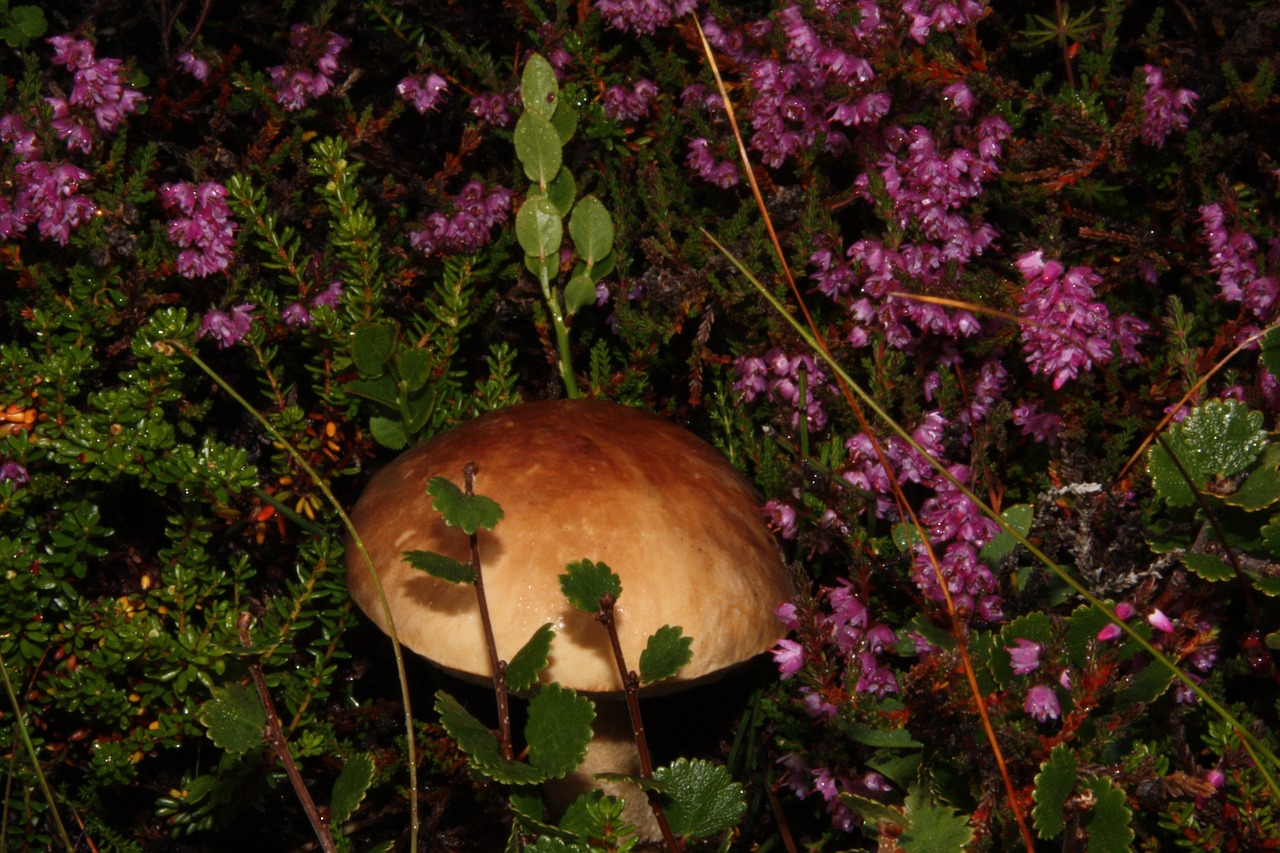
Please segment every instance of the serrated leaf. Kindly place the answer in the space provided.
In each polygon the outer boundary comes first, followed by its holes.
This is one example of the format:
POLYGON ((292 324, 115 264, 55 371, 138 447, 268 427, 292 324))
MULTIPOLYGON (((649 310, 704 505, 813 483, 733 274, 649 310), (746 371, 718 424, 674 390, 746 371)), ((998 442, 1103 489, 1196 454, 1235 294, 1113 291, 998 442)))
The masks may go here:
POLYGON ((578 201, 572 212, 569 223, 569 231, 577 254, 587 263, 588 267, 608 255, 612 248, 614 236, 614 228, 612 219, 604 204, 595 195, 587 195, 578 201))
POLYGON ((521 76, 520 95, 522 104, 527 111, 543 118, 549 120, 555 111, 558 103, 559 88, 554 69, 544 57, 537 53, 529 55, 521 76))
POLYGON ((576 313, 580 308, 596 304, 597 299, 596 286, 590 276, 584 274, 573 277, 567 284, 564 292, 565 312, 570 315, 576 313))
POLYGON ((1222 581, 1234 579, 1235 572, 1232 566, 1222 559, 1210 554, 1186 552, 1182 555, 1182 562, 1199 577, 1208 581, 1222 581))
POLYGON ((1214 400, 1193 410, 1182 423, 1173 426, 1164 434, 1164 441, 1182 464, 1191 480, 1189 485, 1162 445, 1154 444, 1148 452, 1148 470, 1157 494, 1171 506, 1190 506, 1195 499, 1191 488, 1201 489, 1211 478, 1232 476, 1245 470, 1256 460, 1267 444, 1267 435, 1262 429, 1263 413, 1251 411, 1243 402, 1214 400))
POLYGON ((622 590, 620 578, 604 563, 595 563, 587 559, 567 564, 566 573, 559 576, 561 590, 571 605, 580 610, 590 613, 599 612, 601 597, 606 594, 612 595, 616 600, 621 594, 622 590))
POLYGON ((383 446, 393 450, 400 450, 406 447, 408 443, 408 438, 400 422, 392 419, 380 416, 372 416, 370 420, 370 431, 377 442, 383 446))
POLYGON ((544 260, 552 272, 558 268, 559 259, 558 254, 563 238, 563 226, 560 213, 549 199, 542 195, 528 197, 522 205, 516 217, 516 231, 518 241, 527 255, 544 260))
POLYGON ((682 629, 677 626, 665 625, 649 637, 645 648, 640 655, 639 670, 641 682, 647 684, 673 677, 692 659, 692 637, 684 636, 682 629))
POLYGON ((375 375, 380 374, 393 352, 396 340, 396 330, 391 324, 376 324, 361 327, 355 330, 352 340, 352 357, 357 368, 362 374, 375 375))
POLYGON ((1074 790, 1078 774, 1078 766, 1074 753, 1064 745, 1058 745, 1051 753, 1048 760, 1041 764, 1040 771, 1035 777, 1034 806, 1032 812, 1033 822, 1039 837, 1045 840, 1055 838, 1065 827, 1064 807, 1067 799, 1074 790))
MULTIPOLYGON (((1001 533, 985 544, 979 553, 979 558, 985 563, 994 566, 1021 544, 1013 534, 1002 528, 1001 533)), ((1024 537, 1029 533, 1034 517, 1034 508, 1027 504, 1018 504, 1007 507, 1000 514, 1002 521, 1008 526, 1024 537)))
POLYGON ((726 768, 703 760, 689 760, 681 758, 671 764, 654 770, 654 778, 669 785, 664 796, 664 810, 673 833, 682 838, 709 836, 728 829, 736 824, 746 807, 742 786, 733 780, 726 768))
POLYGON ((579 842, 570 842, 563 839, 543 836, 539 838, 531 845, 524 847, 525 853, 593 853, 594 849, 591 845, 579 842))
POLYGON ((479 529, 493 530, 505 515, 497 503, 491 499, 480 495, 468 495, 459 487, 445 477, 438 476, 432 478, 427 487, 427 493, 433 497, 432 508, 441 513, 446 525, 458 527, 469 536, 475 534, 479 529))
POLYGON ((1099 777, 1088 780, 1085 784, 1094 793, 1094 807, 1083 823, 1088 834, 1088 850, 1092 853, 1129 853, 1135 835, 1132 826, 1132 812, 1127 806, 1125 793, 1107 779, 1099 777))
POLYGON ((849 736, 858 743, 878 748, 917 749, 922 748, 923 744, 915 740, 907 729, 903 728, 891 729, 878 729, 860 723, 852 725, 849 736))
POLYGON ((549 119, 527 111, 518 118, 513 139, 517 155, 521 162, 527 177, 537 186, 544 189, 554 180, 562 165, 562 144, 559 134, 549 119))
POLYGON ((41 8, 34 6, 25 5, 13 7, 9 12, 10 25, 0 30, 0 39, 11 47, 20 49, 26 47, 32 40, 41 37, 47 30, 47 22, 41 8))
POLYGON ((372 756, 367 753, 355 753, 346 763, 334 783, 331 796, 330 817, 331 825, 340 826, 348 820, 363 800, 372 782, 375 768, 372 756))
POLYGON ((618 816, 622 813, 622 805, 616 798, 609 797, 598 789, 587 791, 577 797, 569 806, 559 821, 558 828, 577 838, 603 838, 610 829, 619 836, 628 834, 627 825, 622 823, 618 816))
POLYGON ((247 685, 230 684, 225 686, 216 686, 211 689, 212 698, 201 707, 200 721, 206 726, 209 736, 217 746, 229 753, 238 755, 263 744, 267 715, 257 691, 247 685))
POLYGON ((543 687, 529 703, 529 718, 525 730, 530 763, 544 774, 545 778, 560 778, 575 769, 584 760, 592 735, 591 725, 595 717, 595 707, 590 699, 556 683, 552 683, 543 687))
POLYGON ((1097 634, 1112 621, 1105 613, 1096 607, 1087 605, 1077 608, 1068 619, 1065 642, 1072 665, 1083 668, 1087 665, 1096 642, 1097 634))
POLYGON ((897 807, 864 797, 848 793, 842 792, 838 794, 840 803, 860 816, 868 825, 875 826, 881 824, 887 824, 900 828, 906 828, 909 822, 905 815, 897 807))
POLYGON ((1247 477, 1236 491, 1222 498, 1225 503, 1251 512, 1268 507, 1280 500, 1280 444, 1269 444, 1264 451, 1256 469, 1247 477))
POLYGON ((506 680, 508 688, 513 691, 520 692, 527 690, 537 683, 539 673, 547 667, 553 638, 555 634, 551 623, 546 623, 536 630, 532 637, 512 658, 507 667, 506 680))
POLYGON ((1121 707, 1139 703, 1149 704, 1163 694, 1173 682, 1176 676, 1170 668, 1159 662, 1154 662, 1147 665, 1134 676, 1131 681, 1116 697, 1117 704, 1121 707))
POLYGON ((430 576, 452 583, 474 583, 477 576, 471 567, 445 555, 434 552, 420 551, 419 550, 402 552, 403 559, 415 569, 427 572, 430 576))
POLYGON ((911 824, 898 839, 899 846, 907 853, 947 853, 951 851, 963 851, 973 836, 973 831, 964 815, 949 806, 933 803, 923 786, 917 785, 910 787, 905 803, 907 818, 911 824))
POLYGON ((534 784, 544 781, 546 777, 544 773, 531 765, 502 758, 497 737, 481 722, 469 713, 452 697, 443 691, 437 691, 435 707, 442 726, 468 757, 472 769, 493 780, 506 784, 534 784))

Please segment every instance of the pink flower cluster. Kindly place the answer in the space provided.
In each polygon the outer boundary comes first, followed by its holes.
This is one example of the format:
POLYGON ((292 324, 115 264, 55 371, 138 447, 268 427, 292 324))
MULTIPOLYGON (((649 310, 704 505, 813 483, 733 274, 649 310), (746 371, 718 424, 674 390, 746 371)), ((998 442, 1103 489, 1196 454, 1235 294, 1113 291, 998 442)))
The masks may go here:
MULTIPOLYGON (((1038 683, 1028 689, 1024 702, 1024 711, 1038 722, 1043 723, 1060 717, 1061 708, 1057 693, 1051 684, 1038 683)), ((1014 638, 1015 645, 1004 649, 1009 653, 1013 674, 1019 676, 1028 675, 1040 669, 1042 664, 1041 657, 1043 650, 1042 644, 1023 638, 1014 638)), ((1058 685, 1065 690, 1070 690, 1071 686, 1070 670, 1062 669, 1057 678, 1058 685)))
POLYGON ((256 316, 254 312, 258 306, 248 303, 233 307, 230 312, 214 310, 207 313, 202 320, 198 337, 213 337, 220 348, 227 348, 241 341, 248 333, 256 316))
POLYGON ((295 24, 291 31, 291 45, 300 56, 316 56, 309 65, 278 65, 267 69, 276 92, 275 101, 289 111, 301 110, 312 101, 330 91, 333 85, 332 76, 337 72, 339 64, 338 55, 349 44, 348 40, 332 32, 322 35, 315 33, 307 24, 295 24))
POLYGON ((738 358, 734 365, 737 378, 732 387, 749 403, 762 395, 772 401, 788 405, 793 409, 792 424, 798 427, 799 419, 801 372, 805 374, 805 391, 804 412, 808 430, 822 430, 829 420, 823 403, 823 397, 833 394, 834 390, 821 366, 813 357, 806 354, 789 355, 779 348, 772 348, 763 357, 747 356, 738 358))
POLYGON ((1056 260, 1045 260, 1040 250, 1022 255, 1016 263, 1027 285, 1019 298, 1019 315, 1032 322, 1023 325, 1021 336, 1025 344, 1026 361, 1033 372, 1052 377, 1055 391, 1084 371, 1090 371, 1094 364, 1109 364, 1113 355, 1113 345, 1117 345, 1124 363, 1139 361, 1138 344, 1150 326, 1135 317, 1123 315, 1113 321, 1106 305, 1096 300, 1095 288, 1103 280, 1088 267, 1078 266, 1067 270, 1056 260))
POLYGON ((95 59, 93 43, 63 35, 47 40, 54 48, 53 64, 64 65, 73 75, 73 85, 69 96, 46 98, 53 111, 52 127, 58 137, 65 140, 69 150, 91 151, 93 143, 93 132, 86 118, 91 115, 98 128, 107 132, 114 131, 126 115, 136 112, 140 102, 144 100, 142 93, 129 87, 123 73, 123 61, 113 58, 95 59))
POLYGON ((168 238, 182 250, 177 257, 177 267, 180 274, 187 278, 203 277, 225 270, 233 258, 234 236, 237 226, 231 218, 231 211, 225 200, 226 187, 214 182, 204 182, 198 185, 187 182, 166 183, 159 189, 162 202, 167 212, 180 215, 168 223, 168 238))
POLYGON ((616 85, 608 88, 603 95, 603 105, 607 116, 620 121, 634 121, 649 116, 652 101, 659 94, 656 85, 647 79, 640 79, 634 86, 616 85))
POLYGON ((732 161, 717 159, 711 152, 707 139, 699 137, 689 141, 689 152, 686 162, 703 180, 725 189, 732 187, 739 182, 739 169, 732 161))
POLYGON ((514 194, 512 190, 500 187, 487 191, 479 181, 470 181, 452 200, 453 215, 437 212, 428 215, 423 230, 410 232, 409 238, 411 246, 427 255, 436 253, 455 254, 475 252, 488 243, 493 228, 506 222, 509 217, 514 194))
MULTIPOLYGON (((1243 303, 1256 317, 1269 323, 1278 295, 1277 281, 1272 277, 1259 274, 1260 253, 1256 242, 1252 236, 1242 231, 1229 231, 1226 224, 1226 214, 1221 205, 1215 203, 1201 206, 1200 211, 1204 239, 1210 248, 1210 266, 1217 279, 1221 297, 1226 301, 1243 303)), ((1280 264, 1280 242, 1277 242, 1274 263, 1280 264)))
POLYGON ((797 755, 789 754, 778 760, 785 769, 784 781, 800 799, 804 799, 816 793, 822 797, 834 827, 843 832, 850 833, 860 824, 861 818, 841 800, 840 794, 849 794, 863 799, 876 800, 894 790, 894 786, 878 772, 870 770, 858 777, 834 772, 829 767, 811 767, 797 755))
POLYGON ((660 28, 670 25, 672 21, 693 12, 697 5, 697 0, 675 0, 671 2, 664 0, 596 0, 595 6, 609 26, 627 32, 638 34, 651 34, 660 28))
MULTIPOLYGON (((0 238, 6 239, 25 232, 34 223, 41 238, 55 240, 64 247, 70 239, 71 230, 90 220, 96 211, 95 203, 78 192, 79 183, 91 177, 86 171, 69 163, 55 164, 37 160, 18 164, 14 170, 19 182, 17 192, 12 203, 0 196, 0 238)), ((7 116, 0 120, 0 139, 5 139, 4 126, 13 124, 14 116, 7 116)))
POLYGON ((337 309, 344 291, 343 282, 336 280, 331 282, 325 290, 313 296, 308 303, 301 301, 295 302, 286 307, 281 313, 281 317, 287 326, 309 326, 313 319, 309 309, 321 307, 332 309, 337 309))
POLYGON ((1143 98, 1143 112, 1139 135, 1143 143, 1162 149, 1166 139, 1174 130, 1185 131, 1189 125, 1191 115, 1194 111, 1192 106, 1199 96, 1193 91, 1186 89, 1169 89, 1164 84, 1163 70, 1155 66, 1143 65, 1146 88, 1143 98))
POLYGON ((397 84, 397 92, 403 100, 412 104, 419 114, 437 110, 444 99, 448 89, 448 82, 440 75, 434 72, 424 75, 411 75, 404 78, 397 84))

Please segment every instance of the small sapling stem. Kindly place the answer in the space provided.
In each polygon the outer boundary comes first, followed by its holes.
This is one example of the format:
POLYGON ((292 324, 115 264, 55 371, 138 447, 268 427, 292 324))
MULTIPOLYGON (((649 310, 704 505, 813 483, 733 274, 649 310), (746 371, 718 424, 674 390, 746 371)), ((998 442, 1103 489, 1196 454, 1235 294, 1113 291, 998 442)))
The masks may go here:
MULTIPOLYGON (((608 634, 616 663, 624 685, 625 695, 640 763, 640 774, 642 778, 649 779, 653 778, 652 761, 645 734, 638 699, 639 675, 627 668, 616 626, 615 615, 616 597, 608 592, 600 597, 599 608, 594 617, 605 627, 608 634)), ((669 850, 677 853, 683 848, 674 836, 656 794, 651 791, 646 791, 648 801, 669 850)))
MULTIPOLYGON (((474 588, 476 593, 494 684, 497 705, 500 749, 504 759, 511 760, 513 755, 508 693, 506 687, 506 662, 499 658, 493 629, 484 588, 477 532, 469 535, 470 555, 470 564, 475 573, 474 588)), ((474 496, 474 480, 477 469, 475 462, 468 462, 463 469, 465 495, 474 496)))

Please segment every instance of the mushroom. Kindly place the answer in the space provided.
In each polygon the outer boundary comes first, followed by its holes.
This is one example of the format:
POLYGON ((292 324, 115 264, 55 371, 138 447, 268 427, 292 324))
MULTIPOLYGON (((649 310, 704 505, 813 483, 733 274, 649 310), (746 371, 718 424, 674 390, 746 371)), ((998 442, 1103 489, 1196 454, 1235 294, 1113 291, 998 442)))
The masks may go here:
MULTIPOLYGON (((678 625, 693 639, 692 660, 676 677, 655 686, 666 693, 714 678, 773 646, 783 631, 772 611, 794 591, 777 544, 763 523, 755 492, 717 451, 687 431, 654 416, 609 402, 561 400, 529 403, 491 412, 416 446, 392 461, 371 480, 351 514, 384 588, 400 642, 445 670, 472 681, 490 682, 492 675, 474 591, 467 585, 452 585, 411 567, 402 556, 407 551, 435 551, 465 563, 469 558, 468 536, 445 525, 424 491, 436 475, 461 483, 464 465, 476 463, 475 491, 498 502, 505 516, 495 530, 479 534, 479 554, 499 658, 509 660, 542 624, 551 622, 556 633, 549 665, 540 677, 591 695, 597 705, 596 732, 586 762, 558 800, 595 785, 591 773, 636 773, 640 764, 621 699, 623 687, 604 627, 565 600, 558 581, 568 563, 586 558, 607 564, 622 580, 615 618, 627 665, 634 670, 649 636, 664 625, 678 625)), ((354 547, 348 547, 348 582, 353 599, 380 628, 387 629, 371 573, 354 547)), ((627 819, 644 827, 652 822, 642 796, 629 795, 627 819)))

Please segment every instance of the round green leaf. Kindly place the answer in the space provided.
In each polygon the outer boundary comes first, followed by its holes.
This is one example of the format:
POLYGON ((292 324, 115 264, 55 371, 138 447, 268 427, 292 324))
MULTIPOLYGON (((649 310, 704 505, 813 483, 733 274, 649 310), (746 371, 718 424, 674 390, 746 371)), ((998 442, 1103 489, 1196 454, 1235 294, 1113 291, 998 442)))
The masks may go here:
POLYGON ((1244 471, 1258 458, 1268 443, 1267 434, 1262 428, 1263 417, 1261 412, 1251 411, 1247 405, 1234 401, 1212 401, 1190 412, 1183 422, 1173 426, 1164 434, 1164 442, 1168 447, 1153 445, 1148 453, 1148 470, 1157 494, 1171 506, 1190 506, 1194 501, 1193 489, 1203 488, 1212 477, 1228 477, 1244 471), (1170 451, 1176 456, 1190 479, 1190 484, 1170 457, 1170 451))
POLYGON ((557 133, 562 145, 566 144, 573 138, 578 122, 577 111, 567 102, 561 100, 551 118, 551 122, 557 133))
POLYGON ((536 53, 529 56, 522 74, 520 90, 521 101, 526 111, 548 120, 554 115, 559 101, 558 96, 559 88, 553 68, 545 58, 536 53))
POLYGON ((602 595, 609 594, 616 599, 622 591, 620 578, 604 563, 596 563, 586 559, 568 564, 565 574, 560 575, 560 583, 562 591, 571 605, 580 610, 593 614, 599 610, 602 595))
POLYGON ((614 228, 610 214, 603 204, 592 194, 581 199, 574 208, 569 224, 569 229, 577 254, 586 262, 589 267, 606 256, 612 249, 614 234, 614 228))
POLYGON ((589 275, 577 275, 569 281, 565 288, 564 296, 566 313, 571 315, 581 308, 594 304, 597 300, 596 285, 589 275))
POLYGON ((438 476, 431 479, 428 484, 427 493, 433 497, 432 508, 441 513, 447 525, 460 527, 468 536, 474 534, 480 529, 493 530, 503 517, 503 512, 496 502, 489 498, 479 495, 468 495, 459 487, 444 477, 438 476))
POLYGON ((528 178, 541 188, 547 187, 559 172, 562 162, 562 144, 559 134, 548 118, 526 112, 518 120, 514 134, 515 149, 528 178))
POLYGON ((572 208, 576 194, 576 182, 571 172, 567 169, 562 167, 556 175, 555 179, 547 186, 546 197, 551 201, 562 216, 567 215, 572 208))
POLYGON ((267 717, 259 695, 253 688, 239 684, 230 684, 224 687, 211 688, 212 699, 203 705, 200 717, 215 744, 229 753, 241 754, 262 744, 267 717))
POLYGON ((545 195, 529 196, 521 207, 516 217, 516 231, 518 240, 527 255, 543 259, 550 259, 558 253, 563 239, 563 226, 560 214, 553 203, 545 195))

